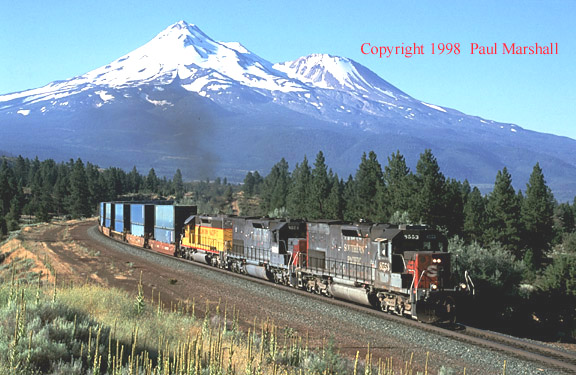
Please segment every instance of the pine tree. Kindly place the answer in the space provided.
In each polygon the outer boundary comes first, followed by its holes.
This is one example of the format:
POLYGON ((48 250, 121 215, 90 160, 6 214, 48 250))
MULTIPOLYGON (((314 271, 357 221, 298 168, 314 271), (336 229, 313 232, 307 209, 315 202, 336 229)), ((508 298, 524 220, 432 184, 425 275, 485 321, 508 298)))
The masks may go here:
POLYGON ((286 202, 286 207, 291 217, 300 218, 308 217, 311 213, 310 206, 309 208, 308 203, 310 192, 310 183, 312 176, 306 155, 304 159, 301 164, 296 164, 291 176, 291 181, 286 202))
POLYGON ((255 187, 255 179, 253 174, 249 171, 244 179, 243 184, 243 190, 246 196, 247 197, 251 197, 254 195, 255 187))
POLYGON ((436 159, 433 155, 430 149, 426 149, 420 156, 416 169, 415 183, 416 185, 414 203, 414 208, 411 216, 423 223, 439 226, 445 226, 447 222, 446 213, 446 183, 445 178, 441 171, 436 159))
POLYGON ((52 201, 51 196, 48 190, 43 188, 39 194, 39 199, 34 209, 34 215, 37 221, 44 222, 50 222, 51 218, 52 206, 52 201))
POLYGON ((413 176, 407 166, 403 154, 402 156, 398 149, 395 153, 388 157, 388 164, 384 169, 384 173, 383 177, 386 188, 386 193, 384 198, 383 207, 386 211, 389 217, 395 214, 399 215, 410 210, 410 204, 414 195, 413 176))
POLYGON ((382 168, 374 152, 370 151, 368 156, 364 152, 355 179, 354 213, 357 219, 363 219, 376 222, 386 220, 385 213, 382 209, 381 201, 383 201, 384 191, 384 185, 382 168))
POLYGON ((0 203, 1 201, 0 210, 0 216, 4 217, 8 213, 10 209, 10 205, 11 201, 16 194, 16 189, 17 187, 14 174, 12 168, 8 166, 7 162, 5 159, 0 167, 0 203))
POLYGON ((131 192, 135 193, 139 192, 142 187, 142 177, 139 173, 136 168, 136 166, 134 166, 132 170, 130 172, 127 177, 127 183, 128 181, 127 188, 129 192, 131 192))
POLYGON ((467 197, 464 207, 464 214, 463 233, 465 238, 471 242, 481 242, 482 240, 486 224, 486 205, 485 200, 480 191, 477 187, 474 187, 467 197))
POLYGON ((495 241, 500 243, 508 250, 512 252, 518 257, 521 255, 519 251, 520 235, 520 229, 519 224, 520 212, 519 199, 512 185, 512 179, 505 166, 502 171, 498 171, 493 191, 489 196, 486 208, 487 220, 487 226, 483 242, 488 243, 495 241))
POLYGON ((286 160, 282 157, 281 161, 274 165, 266 178, 264 179, 261 193, 262 197, 262 205, 265 212, 270 213, 275 210, 286 208, 286 199, 290 182, 289 166, 286 160))
POLYGON ((358 220, 358 216, 355 205, 356 201, 356 184, 352 176, 353 175, 349 175, 346 183, 344 183, 342 195, 343 197, 343 219, 349 221, 353 221, 358 220))
POLYGON ((29 163, 28 172, 28 174, 26 178, 27 183, 27 187, 34 183, 34 178, 40 178, 38 172, 40 168, 40 162, 37 156, 34 160, 29 163))
POLYGON ((28 172, 30 164, 30 160, 26 158, 25 160, 21 155, 19 155, 16 160, 14 166, 14 170, 17 181, 23 186, 27 186, 28 184, 28 172))
POLYGON ((177 169, 172 181, 173 187, 176 197, 177 201, 183 198, 184 194, 184 185, 181 170, 177 169))
POLYGON ((68 179, 66 175, 59 175, 55 185, 52 195, 52 200, 54 211, 58 216, 68 214, 68 208, 66 204, 68 197, 70 193, 68 190, 68 179))
MULTIPOLYGON (((98 203, 104 200, 102 196, 103 186, 100 185, 100 172, 97 166, 88 162, 86 164, 85 172, 87 177, 89 190, 90 202, 89 202, 91 207, 97 207, 98 203)), ((60 176, 58 173, 58 179, 60 176)))
POLYGON ((312 173, 308 198, 308 207, 309 211, 308 218, 313 219, 325 218, 327 214, 325 205, 330 191, 330 183, 323 153, 319 151, 316 157, 316 159, 312 173))
POLYGON ((9 231, 17 230, 19 227, 19 221, 23 211, 24 199, 25 199, 23 191, 21 184, 17 185, 16 193, 10 203, 10 210, 6 216, 6 220, 7 226, 9 231))
POLYGON ((456 235, 461 236, 463 232, 464 220, 464 207, 468 194, 470 194, 470 186, 467 180, 462 183, 454 179, 449 179, 446 183, 446 191, 445 202, 450 202, 446 206, 446 228, 449 236, 454 236, 456 235))
POLYGON ((572 232, 576 229, 575 224, 575 218, 573 209, 569 203, 565 202, 558 205, 555 209, 555 225, 557 229, 559 235, 572 232))
MULTIPOLYGON (((8 230, 6 220, 3 218, 5 217, 0 216, 0 238, 8 234, 8 230)), ((3 207, 0 207, 1 208, 3 209, 3 207)))
POLYGON ((253 193, 256 195, 260 194, 263 181, 263 177, 260 175, 258 171, 254 171, 253 175, 254 181, 254 189, 253 193))
POLYGON ((88 182, 85 170, 84 164, 80 158, 74 163, 70 176, 70 212, 73 218, 88 217, 92 214, 92 208, 90 205, 90 193, 88 187, 88 182))
POLYGON ((343 182, 339 180, 338 175, 334 175, 330 169, 329 175, 330 185, 330 191, 328 197, 325 202, 325 219, 339 220, 343 220, 343 201, 342 197, 343 191, 343 182))
POLYGON ((522 203, 521 210, 522 223, 524 227, 524 233, 523 238, 525 247, 532 252, 532 262, 531 266, 535 268, 539 267, 543 258, 545 252, 550 248, 554 235, 553 225, 554 207, 554 199, 550 189, 546 184, 542 170, 538 162, 534 167, 527 186, 526 195, 522 203))
POLYGON ((159 188, 159 181, 154 169, 155 168, 151 168, 146 178, 145 185, 146 190, 149 192, 154 193, 158 192, 159 188))

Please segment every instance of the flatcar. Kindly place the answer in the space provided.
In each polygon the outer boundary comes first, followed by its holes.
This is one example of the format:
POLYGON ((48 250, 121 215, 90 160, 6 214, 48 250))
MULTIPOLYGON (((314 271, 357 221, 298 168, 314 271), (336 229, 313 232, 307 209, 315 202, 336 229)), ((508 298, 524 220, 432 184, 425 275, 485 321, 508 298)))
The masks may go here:
POLYGON ((99 224, 102 232, 117 239, 121 238, 134 245, 148 248, 163 253, 208 264, 235 272, 245 274, 319 294, 375 307, 387 312, 408 316, 424 322, 455 321, 458 299, 472 292, 473 284, 467 275, 466 282, 454 284, 450 266, 450 257, 445 236, 425 225, 397 225, 374 223, 354 223, 335 221, 309 221, 250 217, 197 215, 193 206, 150 205, 153 209, 141 204, 143 216, 139 220, 153 230, 137 227, 140 240, 127 240, 136 235, 134 229, 124 225, 124 233, 119 236, 115 230, 107 230, 108 226, 121 227, 107 220, 111 215, 105 211, 123 209, 124 218, 129 209, 119 207, 119 203, 102 203, 99 224), (167 234, 158 225, 171 223, 167 234))

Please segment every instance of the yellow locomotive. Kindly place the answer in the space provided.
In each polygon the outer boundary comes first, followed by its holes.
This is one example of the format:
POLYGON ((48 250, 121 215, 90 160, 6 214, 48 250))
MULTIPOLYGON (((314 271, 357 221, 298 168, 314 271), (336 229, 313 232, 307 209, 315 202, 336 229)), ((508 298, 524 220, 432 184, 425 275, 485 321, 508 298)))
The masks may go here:
POLYGON ((190 217, 185 221, 180 246, 180 256, 187 259, 191 259, 205 263, 214 265, 218 265, 222 257, 231 249, 233 234, 233 230, 232 219, 225 217, 221 217, 201 216, 195 215, 190 217))

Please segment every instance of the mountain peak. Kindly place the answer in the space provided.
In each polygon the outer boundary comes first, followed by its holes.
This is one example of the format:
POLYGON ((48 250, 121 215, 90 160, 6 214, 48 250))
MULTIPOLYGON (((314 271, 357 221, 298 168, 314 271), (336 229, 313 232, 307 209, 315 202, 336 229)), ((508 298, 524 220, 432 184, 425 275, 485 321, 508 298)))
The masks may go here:
POLYGON ((184 20, 181 20, 168 27, 169 28, 198 28, 195 24, 189 23, 188 22, 184 20))
POLYGON ((352 88, 348 78, 352 68, 349 59, 336 57, 326 54, 312 54, 307 56, 301 57, 293 61, 275 64, 275 68, 286 73, 289 77, 301 80, 303 82, 313 84, 318 87, 329 89, 343 89, 352 88))
POLYGON ((182 20, 168 27, 158 34, 155 39, 161 40, 170 39, 174 39, 182 41, 187 45, 194 44, 201 44, 205 41, 215 42, 211 38, 202 31, 199 27, 194 24, 189 23, 183 20, 182 20))

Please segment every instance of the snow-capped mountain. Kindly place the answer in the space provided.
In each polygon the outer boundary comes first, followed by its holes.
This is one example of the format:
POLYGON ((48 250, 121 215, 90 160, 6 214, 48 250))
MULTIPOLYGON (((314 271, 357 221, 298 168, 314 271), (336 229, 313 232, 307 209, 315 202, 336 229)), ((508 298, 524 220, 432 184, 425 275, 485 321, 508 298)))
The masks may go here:
MULTIPOLYGON (((103 67, 99 68, 81 76, 64 81, 57 81, 39 89, 26 91, 0 97, 0 102, 12 101, 19 98, 32 98, 28 102, 33 103, 49 99, 60 99, 68 96, 98 88, 110 88, 119 89, 127 87, 141 86, 149 83, 168 84, 176 79, 180 80, 182 87, 191 92, 202 93, 224 89, 237 84, 248 86, 256 89, 288 91, 304 91, 299 84, 279 75, 269 62, 251 53, 239 43, 220 43, 213 40, 195 26, 181 21, 166 29, 145 45, 103 67)), ((99 93, 104 101, 111 98, 99 93)))
MULTIPOLYGON (((390 109, 404 110, 407 118, 414 117, 418 107, 427 111, 431 109, 446 111, 436 106, 427 106, 413 99, 366 68, 350 59, 320 54, 315 54, 289 62, 273 64, 254 54, 237 42, 216 42, 195 26, 181 21, 164 30, 148 43, 107 65, 80 76, 64 81, 58 81, 41 88, 0 97, 3 109, 15 108, 22 104, 30 104, 58 100, 57 107, 61 110, 63 98, 82 93, 101 99, 95 105, 99 106, 115 98, 108 90, 141 87, 152 84, 159 88, 177 81, 179 87, 208 98, 217 103, 229 106, 236 101, 238 110, 244 108, 243 98, 238 96, 238 91, 249 92, 261 101, 272 101, 298 112, 335 122, 354 123, 354 117, 361 113, 388 118, 390 109)), ((150 102, 157 105, 171 105, 167 100, 154 100, 150 102)), ((50 105, 42 107, 41 111, 50 111, 50 105)))
POLYGON ((375 150, 382 160, 398 148, 413 165, 424 148, 432 148, 446 175, 479 184, 492 184, 497 171, 506 165, 518 181, 525 181, 535 163, 540 162, 556 194, 574 194, 576 190, 576 157, 572 153, 576 140, 527 131, 518 126, 493 122, 415 99, 351 59, 323 54, 315 54, 286 62, 272 63, 250 51, 239 43, 215 41, 194 25, 181 21, 170 26, 144 45, 108 64, 78 77, 50 83, 44 87, 0 96, 0 149, 15 154, 63 159, 79 156, 105 166, 112 165, 130 168, 134 165, 145 170, 153 166, 161 173, 171 174, 177 167, 187 171, 188 178, 221 175, 242 178, 246 171, 258 169, 265 174, 271 165, 283 157, 293 164, 302 160, 305 153, 311 158, 321 148, 340 174, 354 173, 363 151, 375 150))

